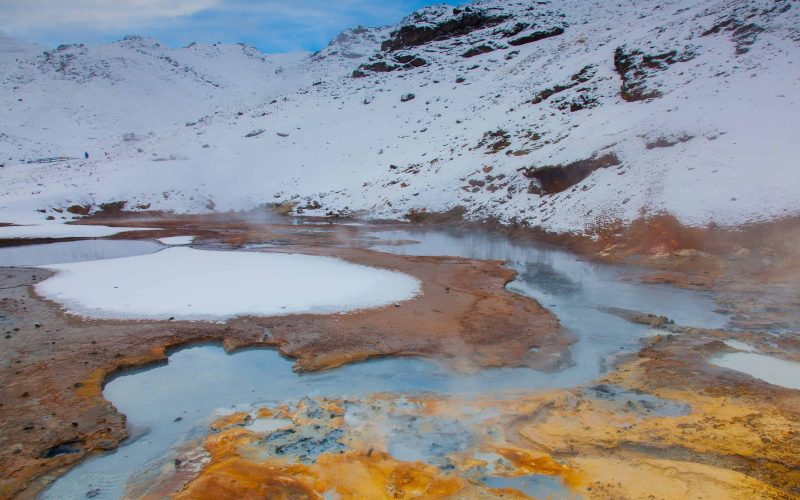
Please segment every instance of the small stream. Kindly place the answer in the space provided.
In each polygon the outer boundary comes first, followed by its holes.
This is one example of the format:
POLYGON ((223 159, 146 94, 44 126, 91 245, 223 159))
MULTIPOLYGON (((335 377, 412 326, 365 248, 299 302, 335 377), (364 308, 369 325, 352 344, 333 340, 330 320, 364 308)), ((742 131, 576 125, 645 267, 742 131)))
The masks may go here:
MULTIPOLYGON (((515 242, 502 237, 471 231, 414 230, 376 232, 370 248, 389 253, 421 255, 446 255, 507 261, 520 275, 508 288, 536 299, 556 314, 561 322, 580 338, 572 348, 575 365, 558 372, 545 373, 526 368, 489 369, 473 374, 455 373, 431 360, 391 358, 359 363, 326 372, 298 375, 291 370, 292 363, 270 349, 247 349, 228 355, 217 345, 199 345, 172 352, 166 365, 125 372, 107 383, 103 395, 127 416, 132 436, 117 450, 85 460, 41 494, 40 498, 64 499, 85 498, 89 491, 94 498, 120 498, 128 481, 150 473, 171 460, 170 450, 177 444, 203 434, 214 411, 221 408, 250 408, 256 404, 298 400, 304 396, 353 397, 378 392, 416 393, 430 391, 446 395, 463 395, 569 387, 586 384, 599 377, 618 354, 636 350, 640 339, 653 333, 649 327, 630 323, 603 310, 607 308, 622 308, 668 316, 679 324, 703 327, 722 327, 727 319, 714 311, 715 305, 710 296, 667 286, 640 284, 639 279, 646 271, 624 266, 609 266, 580 260, 574 255, 545 245, 515 242), (393 244, 398 240, 413 240, 419 243, 393 244)), ((548 479, 531 478, 526 484, 539 493, 559 493, 559 484, 548 479)), ((95 258, 110 258, 110 241, 96 240, 79 243, 99 246, 95 258)), ((147 246, 126 248, 130 251, 153 250, 153 242, 147 246)), ((79 258, 64 250, 64 258, 79 258)), ((0 253, 0 266, 9 265, 0 253)))
POLYGON ((518 272, 517 279, 508 285, 509 289, 535 299, 555 313, 562 324, 580 338, 571 348, 575 365, 556 374, 561 386, 580 385, 598 377, 615 356, 638 348, 638 340, 654 332, 649 327, 631 323, 604 310, 615 308, 666 316, 680 325, 719 329, 727 323, 727 317, 714 311, 716 306, 711 295, 664 285, 642 284, 639 279, 650 271, 629 266, 608 265, 582 260, 575 255, 546 244, 514 241, 502 236, 477 231, 445 230, 405 230, 373 233, 382 240, 419 242, 401 245, 377 243, 371 246, 374 250, 405 255, 420 255, 457 256, 476 259, 502 260, 518 272))

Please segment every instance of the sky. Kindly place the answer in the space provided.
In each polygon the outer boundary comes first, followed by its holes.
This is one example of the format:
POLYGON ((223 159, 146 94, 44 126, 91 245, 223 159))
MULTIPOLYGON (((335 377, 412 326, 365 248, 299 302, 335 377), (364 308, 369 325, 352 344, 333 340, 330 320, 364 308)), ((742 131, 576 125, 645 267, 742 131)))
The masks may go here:
POLYGON ((115 41, 129 34, 150 36, 170 46, 178 47, 193 43, 246 43, 267 52, 286 52, 298 50, 318 50, 345 28, 358 25, 379 26, 396 23, 417 8, 444 2, 425 0, 0 0, 0 31, 12 37, 53 47, 61 44, 76 43, 92 44, 115 41))

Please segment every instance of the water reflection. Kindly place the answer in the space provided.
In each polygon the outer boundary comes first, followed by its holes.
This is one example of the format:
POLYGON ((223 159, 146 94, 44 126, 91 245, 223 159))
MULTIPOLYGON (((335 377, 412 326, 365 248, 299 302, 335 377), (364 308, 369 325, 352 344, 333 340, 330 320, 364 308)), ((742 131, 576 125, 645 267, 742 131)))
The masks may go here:
POLYGON ((518 272, 517 278, 508 285, 509 289, 536 299, 555 313, 563 325, 577 335, 580 340, 570 348, 576 365, 559 372, 561 379, 578 385, 598 377, 607 366, 607 358, 637 348, 639 339, 651 334, 651 327, 632 324, 603 310, 607 308, 627 309, 666 316, 683 325, 718 329, 727 323, 727 317, 715 312, 716 306, 710 295, 663 285, 642 284, 639 279, 649 271, 628 266, 613 266, 582 260, 573 254, 545 244, 514 241, 503 236, 477 231, 424 229, 373 232, 385 242, 371 245, 375 250, 404 255, 448 256, 505 261, 518 272), (409 240, 417 243, 396 244, 409 240))
POLYGON ((6 247, 0 248, 0 267, 19 267, 70 263, 108 259, 154 253, 164 248, 164 246, 152 241, 140 240, 111 240, 95 239, 65 242, 6 247))

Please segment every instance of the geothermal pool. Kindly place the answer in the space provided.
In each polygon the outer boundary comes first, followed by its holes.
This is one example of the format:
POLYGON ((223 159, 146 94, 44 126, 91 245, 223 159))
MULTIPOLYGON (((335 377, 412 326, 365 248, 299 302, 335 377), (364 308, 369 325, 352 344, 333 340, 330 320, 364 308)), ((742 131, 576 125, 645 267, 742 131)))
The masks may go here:
MULTIPOLYGON (((633 324, 605 311, 609 308, 621 308, 668 316, 680 324, 704 327, 721 327, 727 319, 716 312, 711 296, 665 286, 638 283, 645 270, 585 262, 573 255, 547 246, 514 242, 478 232, 426 231, 373 232, 372 248, 384 252, 419 255, 446 255, 503 260, 520 273, 509 289, 534 298, 555 312, 562 323, 580 338, 572 348, 574 366, 550 374, 526 368, 487 369, 473 374, 456 373, 432 360, 390 358, 354 364, 322 373, 294 374, 291 362, 270 349, 247 349, 227 355, 219 345, 192 346, 172 353, 166 365, 124 372, 106 384, 103 395, 127 416, 132 436, 117 450, 87 459, 53 484, 41 498, 84 498, 88 491, 96 498, 119 498, 128 482, 149 475, 171 460, 174 447, 204 433, 216 410, 246 409, 264 403, 292 402, 307 396, 346 398, 381 392, 414 394, 424 392, 463 396, 569 387, 585 384, 598 377, 617 356, 635 350, 639 339, 653 333, 650 327, 633 324), (400 239, 417 243, 396 244, 400 239)), ((81 276, 83 287, 99 282, 104 286, 136 286, 116 271, 120 261, 136 270, 135 276, 154 268, 169 275, 176 262, 199 255, 222 254, 223 259, 205 264, 224 270, 228 258, 258 259, 269 254, 250 252, 214 252, 176 247, 149 254, 155 243, 142 242, 141 248, 128 247, 129 252, 142 251, 139 256, 60 265, 48 260, 47 267, 63 272, 71 280, 59 284, 59 277, 51 278, 62 292, 77 284, 75 276, 81 276), (165 256, 171 265, 158 264, 165 256)), ((550 477, 508 478, 484 478, 487 485, 516 485, 533 494, 563 493, 559 480, 550 477)), ((147 312, 154 304, 140 301, 135 312, 151 317, 177 313, 173 311, 147 312)), ((381 297, 383 303, 413 294, 416 288, 401 280, 401 296, 381 297)), ((394 445, 395 453, 416 457, 412 444, 394 445)), ((83 303, 81 311, 96 309, 98 315, 108 313, 103 304, 83 303)), ((197 318, 215 316, 200 308, 197 318)), ((176 282, 179 288, 185 287, 180 272, 176 282)), ((43 293, 57 294, 44 283, 43 293)), ((111 243, 97 240, 98 248, 111 243)), ((346 306, 347 300, 330 308, 346 306)))

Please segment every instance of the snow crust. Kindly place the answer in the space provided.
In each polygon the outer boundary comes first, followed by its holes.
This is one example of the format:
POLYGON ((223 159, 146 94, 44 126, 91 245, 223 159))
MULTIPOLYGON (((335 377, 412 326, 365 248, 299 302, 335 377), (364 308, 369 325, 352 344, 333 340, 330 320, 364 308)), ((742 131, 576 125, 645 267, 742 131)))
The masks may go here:
POLYGON ((78 225, 70 224, 50 223, 48 224, 12 226, 0 226, 0 239, 23 239, 46 238, 71 238, 75 237, 86 238, 93 238, 104 237, 130 231, 148 231, 157 230, 157 228, 115 227, 96 225, 78 225))
POLYGON ((193 241, 195 237, 193 236, 175 236, 171 237, 158 238, 160 239, 156 240, 163 244, 173 246, 190 245, 193 241))
POLYGON ((753 377, 758 378, 772 384, 795 389, 800 389, 800 363, 791 362, 771 356, 749 352, 738 352, 725 354, 712 360, 715 365, 745 373, 753 377))
POLYGON ((648 0, 622 3, 575 0, 550 2, 489 0, 471 4, 471 8, 506 20, 468 33, 395 51, 381 50, 381 43, 402 27, 433 27, 463 15, 465 6, 425 8, 393 27, 348 29, 317 54, 266 55, 246 46, 198 45, 173 50, 148 39, 132 37, 109 45, 49 49, 0 38, 0 164, 0 219, 7 221, 58 215, 53 208, 127 200, 128 207, 200 212, 246 209, 267 203, 293 202, 307 214, 357 211, 368 217, 403 218, 411 209, 443 210, 464 205, 468 217, 517 221, 559 232, 580 232, 653 213, 669 212, 688 225, 715 223, 730 226, 799 214, 800 169, 797 125, 800 119, 800 6, 795 2, 720 0, 648 0), (567 190, 553 194, 540 193, 525 173, 540 167, 564 165, 607 153, 615 154, 620 164, 597 170, 567 190), (657 57, 643 68, 645 86, 659 95, 630 103, 621 96, 622 78, 614 56, 618 48, 657 57), (362 65, 382 62, 395 66, 398 55, 421 57, 425 65, 352 76, 362 65), (516 37, 563 27, 564 34, 513 46, 516 37), (587 66, 592 77, 533 103, 541 92, 567 86, 587 66), (28 164, 24 160, 62 155, 80 158, 46 165, 28 164), (469 49, 484 46, 492 51, 466 58, 469 49), (679 62, 660 63, 673 50, 679 62), (508 144, 492 147, 502 135, 508 144))
POLYGON ((88 317, 128 319, 132 318, 165 319, 171 317, 190 320, 220 320, 243 315, 267 316, 307 313, 333 313, 380 306, 409 299, 419 293, 420 285, 416 279, 401 273, 358 265, 332 258, 294 254, 207 251, 176 247, 147 255, 97 261, 41 266, 58 271, 56 275, 35 285, 37 293, 62 304, 69 313, 88 317))

